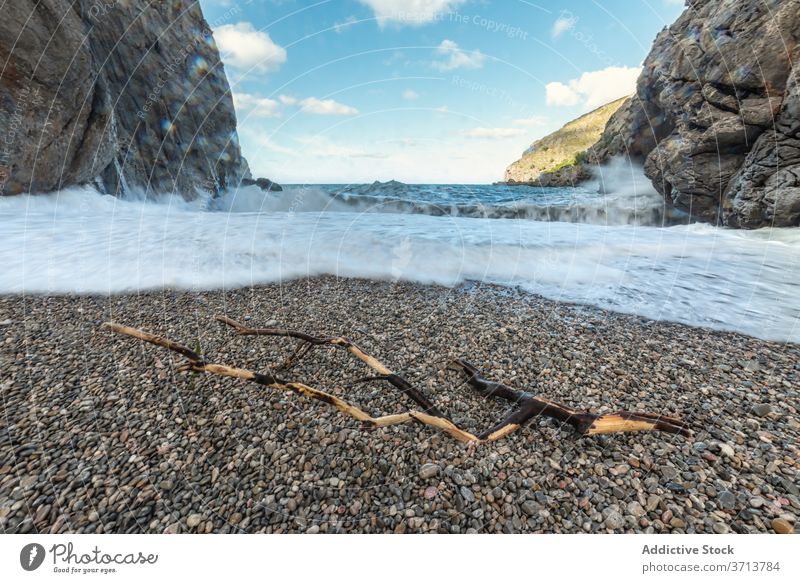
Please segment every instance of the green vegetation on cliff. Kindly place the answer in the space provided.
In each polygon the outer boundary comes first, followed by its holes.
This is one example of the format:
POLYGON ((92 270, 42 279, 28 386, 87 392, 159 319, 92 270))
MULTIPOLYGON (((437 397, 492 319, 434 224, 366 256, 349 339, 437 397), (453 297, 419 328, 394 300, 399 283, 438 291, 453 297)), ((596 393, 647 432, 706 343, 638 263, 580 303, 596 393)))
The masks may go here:
POLYGON ((521 158, 509 166, 505 173, 505 181, 510 182, 538 182, 543 175, 559 171, 582 163, 586 150, 599 140, 609 119, 623 104, 628 98, 624 97, 600 107, 566 124, 560 129, 534 142, 521 158))

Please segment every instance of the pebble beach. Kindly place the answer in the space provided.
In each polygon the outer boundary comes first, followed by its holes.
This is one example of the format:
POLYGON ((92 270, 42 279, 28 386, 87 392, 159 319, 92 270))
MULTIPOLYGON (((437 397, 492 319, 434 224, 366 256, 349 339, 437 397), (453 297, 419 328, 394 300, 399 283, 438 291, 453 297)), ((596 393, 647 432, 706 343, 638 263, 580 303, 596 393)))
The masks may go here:
MULTIPOLYGON (((106 296, 0 296, 0 529, 6 533, 527 533, 636 532, 653 533, 787 533, 797 530, 800 513, 799 437, 800 346, 620 314, 546 299, 519 291, 475 283, 452 288, 322 277, 251 288, 206 292, 164 291, 106 296), (253 326, 280 326, 318 335, 344 335, 430 396, 458 425, 477 434, 510 413, 507 402, 482 398, 446 366, 455 357, 470 361, 489 378, 581 410, 604 413, 622 409, 653 412, 689 420, 695 438, 655 432, 584 437, 550 419, 537 418, 502 441, 468 447, 425 425, 409 424, 370 430, 325 403, 234 379, 179 373, 182 360, 166 350, 110 333, 100 325, 110 320, 162 335, 201 351, 208 361, 262 371, 272 370, 294 352, 293 340, 238 336, 212 318, 220 313, 253 326)), ((344 350, 317 349, 282 376, 332 393, 376 416, 408 411, 413 405, 384 382, 356 383, 371 372, 344 350)))

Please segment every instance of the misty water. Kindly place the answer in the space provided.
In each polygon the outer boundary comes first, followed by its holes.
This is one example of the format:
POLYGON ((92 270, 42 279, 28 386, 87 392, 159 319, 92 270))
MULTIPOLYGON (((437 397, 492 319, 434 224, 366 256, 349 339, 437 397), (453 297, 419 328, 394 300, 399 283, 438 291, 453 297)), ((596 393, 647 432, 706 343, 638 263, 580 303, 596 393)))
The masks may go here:
POLYGON ((43 195, 0 198, 0 293, 112 293, 169 288, 200 290, 243 287, 323 274, 454 286, 470 280, 516 287, 557 300, 584 303, 652 318, 739 332, 771 340, 800 342, 800 229, 732 230, 697 224, 679 224, 645 180, 613 180, 610 176, 578 188, 551 189, 478 185, 408 185, 398 184, 289 186, 282 192, 265 193, 256 187, 241 188, 214 200, 202 196, 190 203, 174 195, 150 200, 114 198, 85 187, 43 195))

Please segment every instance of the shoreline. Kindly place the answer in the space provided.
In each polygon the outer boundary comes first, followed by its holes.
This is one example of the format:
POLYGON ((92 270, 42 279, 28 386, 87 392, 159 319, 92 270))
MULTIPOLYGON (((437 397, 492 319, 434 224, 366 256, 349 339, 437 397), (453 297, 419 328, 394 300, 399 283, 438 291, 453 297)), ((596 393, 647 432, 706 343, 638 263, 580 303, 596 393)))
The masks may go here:
MULTIPOLYGON (((800 346, 618 313, 591 306, 553 301, 512 288, 478 284, 450 288, 326 276, 228 291, 191 292, 164 290, 118 295, 0 296, 0 364, 8 428, 0 445, 0 458, 12 460, 0 480, 0 521, 5 532, 773 532, 774 519, 794 525, 800 512, 795 463, 800 432, 795 405, 800 377, 800 346), (212 361, 260 370, 289 356, 294 344, 272 339, 234 337, 211 317, 220 312, 255 326, 279 325, 314 334, 344 334, 426 392, 466 429, 483 430, 508 413, 505 404, 480 397, 443 369, 449 358, 469 359, 491 378, 582 410, 599 413, 625 409, 661 412, 690 420, 697 436, 692 441, 662 432, 582 437, 550 420, 535 419, 505 440, 478 446, 471 454, 446 436, 415 424, 367 431, 324 404, 227 379, 176 375, 168 352, 101 331, 101 322, 111 319, 192 345, 197 337, 212 361)), ((347 399, 375 415, 407 410, 404 398, 382 384, 346 384, 365 375, 362 365, 335 352, 317 351, 287 375, 347 399)))

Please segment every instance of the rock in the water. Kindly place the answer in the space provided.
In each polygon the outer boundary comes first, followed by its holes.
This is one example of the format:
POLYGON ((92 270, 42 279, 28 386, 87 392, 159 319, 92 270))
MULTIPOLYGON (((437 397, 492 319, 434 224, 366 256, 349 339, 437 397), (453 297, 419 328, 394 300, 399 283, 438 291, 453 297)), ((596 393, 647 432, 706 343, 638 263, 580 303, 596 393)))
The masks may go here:
POLYGON ((276 192, 278 191, 282 191, 283 189, 280 185, 266 178, 259 178, 255 180, 246 178, 241 181, 242 186, 258 186, 261 190, 269 192, 272 191, 276 192))

